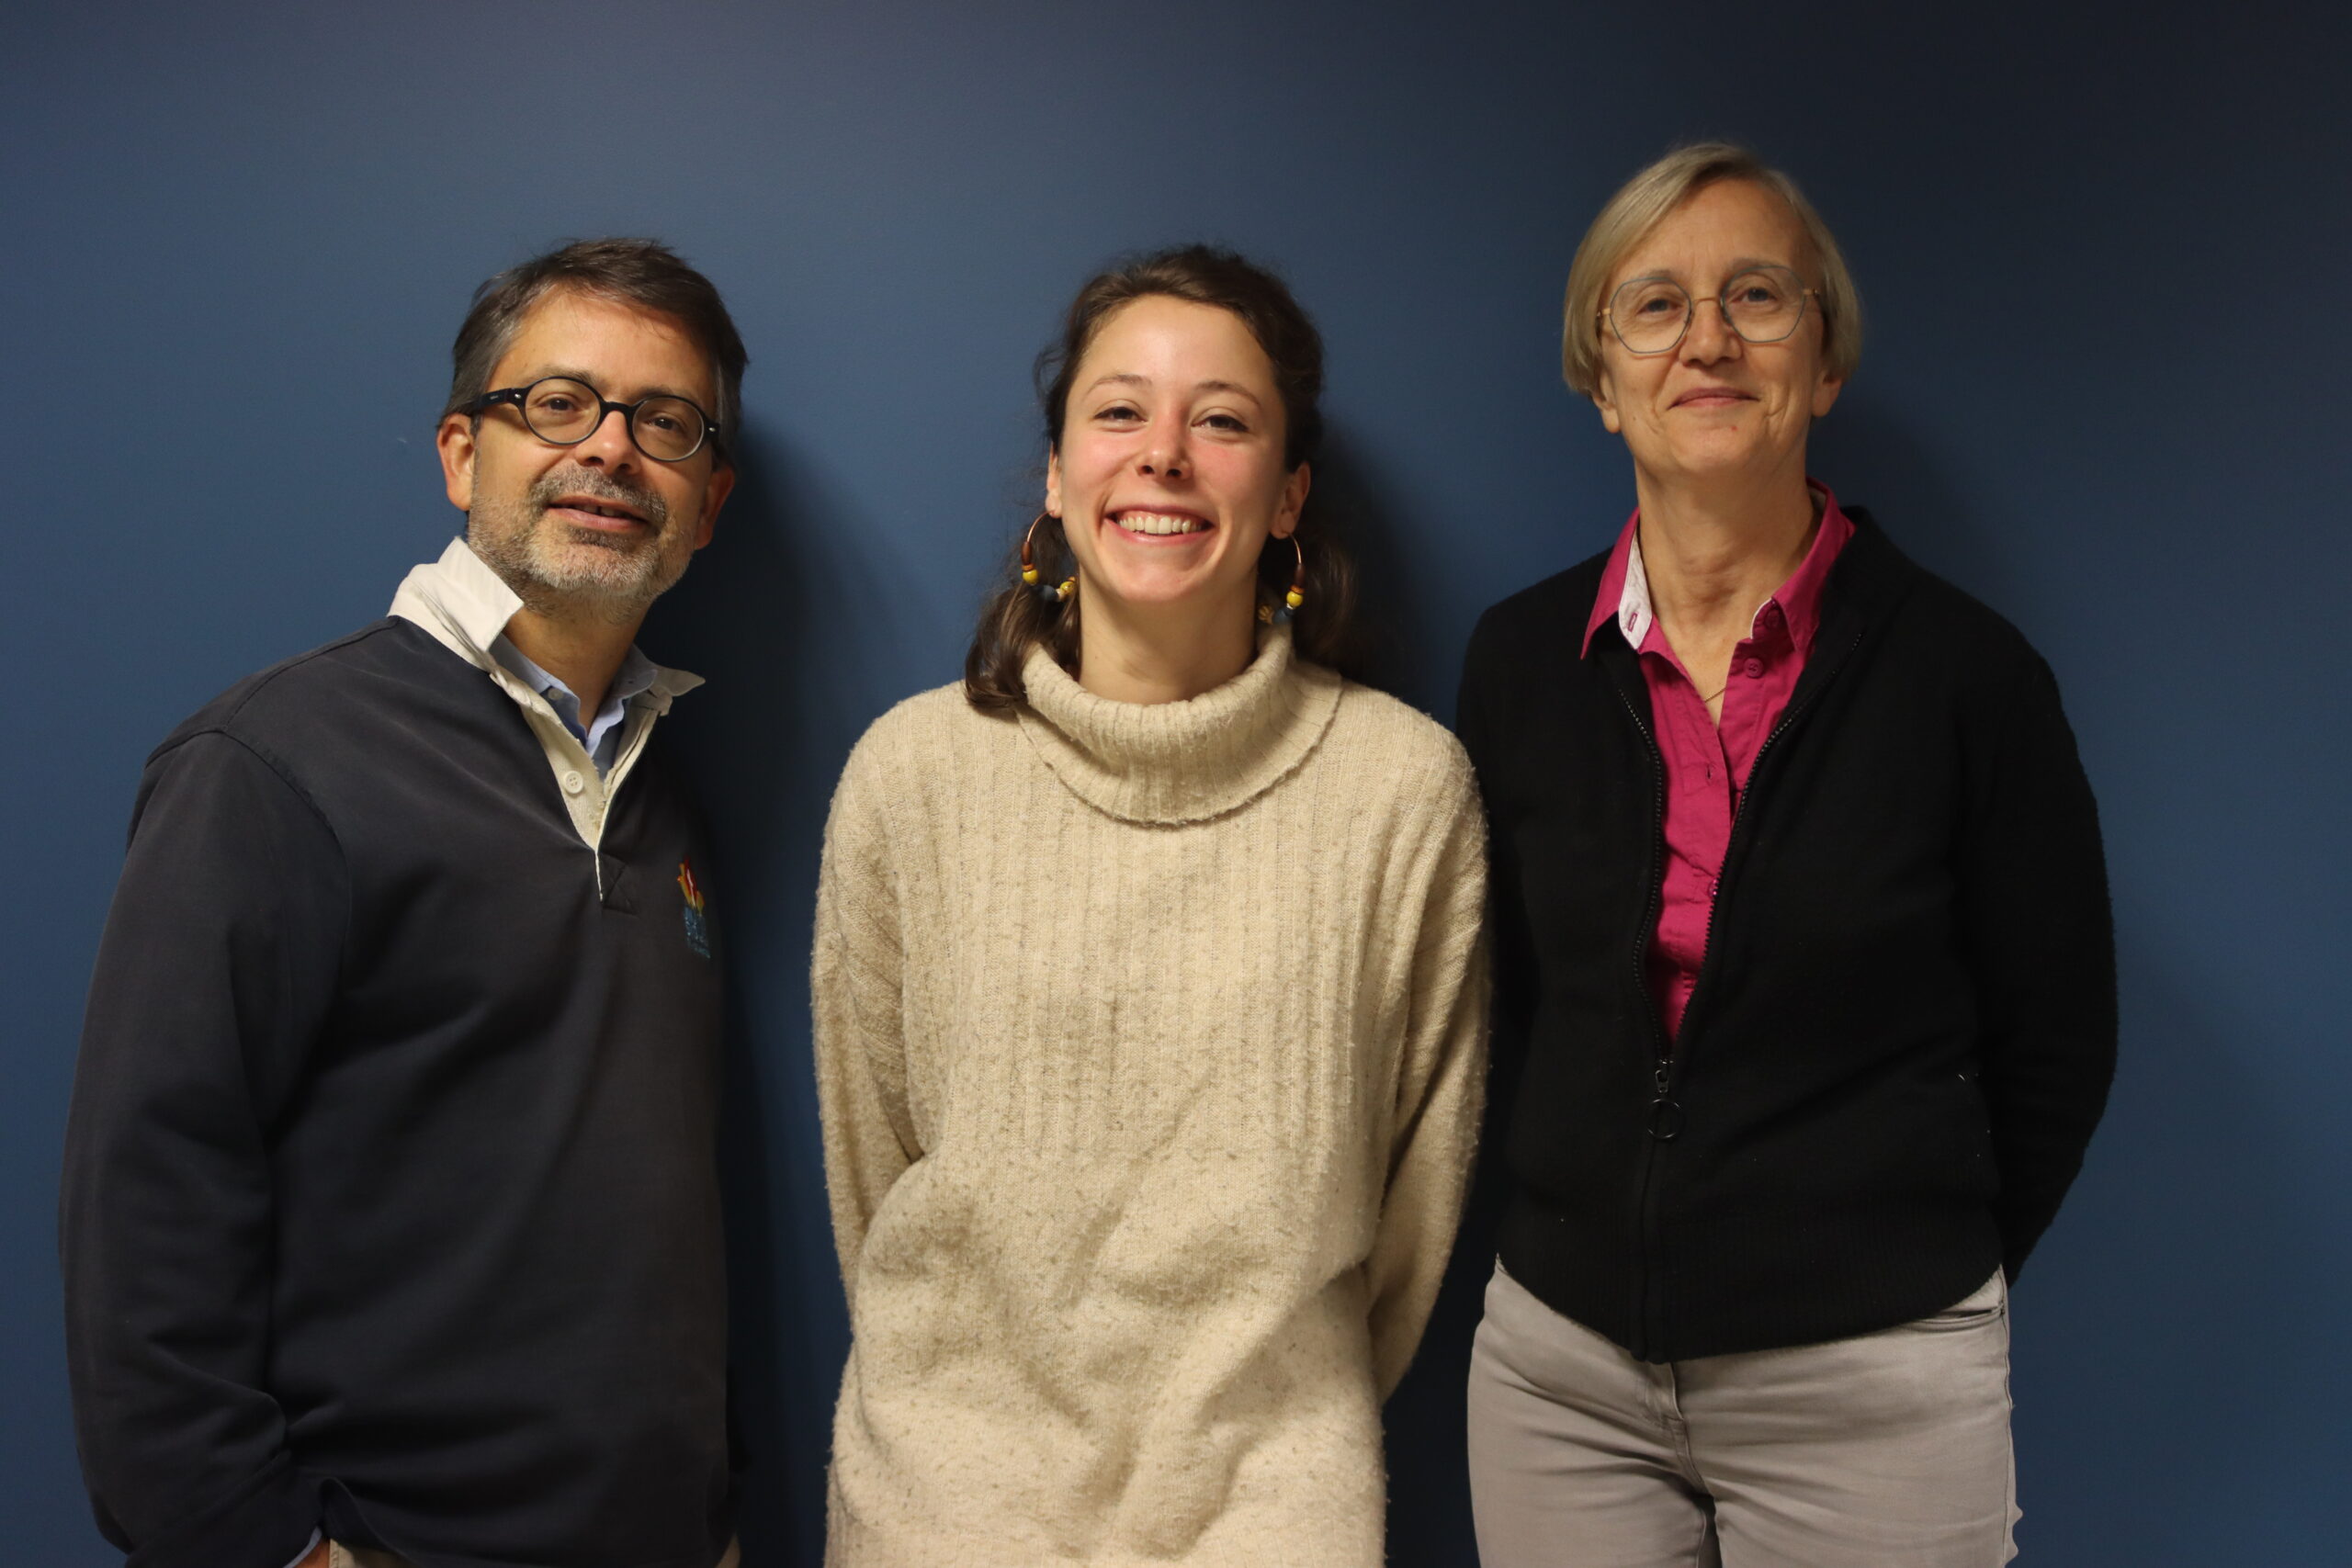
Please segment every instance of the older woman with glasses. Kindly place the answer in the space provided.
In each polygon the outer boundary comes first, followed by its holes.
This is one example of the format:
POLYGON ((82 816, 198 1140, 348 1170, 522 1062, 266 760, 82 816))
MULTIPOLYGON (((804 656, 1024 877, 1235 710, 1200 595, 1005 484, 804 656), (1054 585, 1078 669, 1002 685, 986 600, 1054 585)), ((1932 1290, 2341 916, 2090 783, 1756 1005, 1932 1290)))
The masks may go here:
POLYGON ((1738 149, 1713 143, 1674 152, 1636 175, 1602 209, 1577 251, 1567 283, 1565 376, 1630 449, 1639 505, 1611 549, 1492 608, 1472 638, 1459 711, 1493 829, 1498 1060, 1519 1065, 1505 1156, 1513 1181, 1468 1390, 1478 1547, 1487 1568, 1696 1563, 1841 1568, 1996 1564, 2014 1553, 2006 1292, 2068 1190, 2105 1102, 2116 1033, 2111 931, 2096 811, 2049 668, 2006 621, 1909 561, 1871 518, 1806 474, 1809 426, 1829 412, 1858 358, 1858 301, 1834 239, 1790 179, 1738 149))

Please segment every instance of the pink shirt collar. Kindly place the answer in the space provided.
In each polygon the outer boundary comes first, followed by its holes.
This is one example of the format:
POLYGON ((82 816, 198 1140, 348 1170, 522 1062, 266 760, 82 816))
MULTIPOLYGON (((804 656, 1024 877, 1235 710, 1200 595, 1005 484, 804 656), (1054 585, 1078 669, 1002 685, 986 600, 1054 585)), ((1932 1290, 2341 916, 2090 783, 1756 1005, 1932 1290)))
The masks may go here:
MULTIPOLYGON (((1809 479, 1808 485, 1823 498, 1822 519, 1804 561, 1776 592, 1757 607, 1756 617, 1761 617, 1766 608, 1777 604, 1799 656, 1806 656, 1818 627, 1821 598, 1832 565, 1855 529, 1827 486, 1809 479)), ((1656 621, 1638 538, 1638 507, 1623 528, 1606 566, 1580 648, 1580 655, 1589 654, 1592 636, 1613 617, 1630 648, 1640 651, 1656 621)), ((1752 617, 1750 637, 1761 636, 1761 626, 1752 617)))

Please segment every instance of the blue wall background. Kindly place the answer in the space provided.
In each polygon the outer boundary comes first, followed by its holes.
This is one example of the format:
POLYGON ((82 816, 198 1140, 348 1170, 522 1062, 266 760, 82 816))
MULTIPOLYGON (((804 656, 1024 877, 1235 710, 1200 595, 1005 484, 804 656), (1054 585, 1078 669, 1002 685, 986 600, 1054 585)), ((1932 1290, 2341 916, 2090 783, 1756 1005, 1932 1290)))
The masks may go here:
MULTIPOLYGON (((11 388, 0 621, 13 721, 0 756, 10 897, 0 902, 0 1560, 66 1567, 112 1561, 89 1526, 72 1453, 53 1235, 55 1179, 78 1015, 141 758, 177 718, 240 674, 379 615, 399 575, 453 532, 428 444, 449 341, 474 283, 560 236, 651 231, 675 243, 726 289, 753 353, 744 482, 717 543, 647 632, 656 655, 717 677, 679 712, 722 839, 740 1029, 730 1150, 746 1427, 757 1455, 744 1529, 754 1564, 817 1562, 827 1420, 845 1331, 823 1214, 804 1019, 807 929, 822 810, 847 746, 891 700, 955 676, 975 603, 1035 496, 1037 446, 1025 371, 1074 285, 1114 252, 1206 235, 1280 264, 1329 333, 1337 446, 1321 480, 1352 495, 1395 689, 1443 716, 1467 628, 1482 605, 1602 546, 1631 502, 1627 461, 1555 374, 1558 287, 1582 224, 1620 178, 1679 137, 1732 134, 1794 171, 1840 232, 1872 312, 1862 373, 1818 439, 1815 468, 1925 560, 2017 619, 2058 670, 2105 812, 2124 968, 2125 1056, 2107 1128, 2015 1304, 2025 1561, 2198 1568, 2343 1562, 2352 1259, 2344 671, 2351 149, 2337 91, 2352 43, 2339 6, 2188 8, 1443 5, 607 4, 503 4, 24 6, 0 18, 0 360, 11 388)), ((1457 1291, 1392 1415, 1396 1562, 1470 1563, 1456 1396, 1474 1304, 1457 1291)))

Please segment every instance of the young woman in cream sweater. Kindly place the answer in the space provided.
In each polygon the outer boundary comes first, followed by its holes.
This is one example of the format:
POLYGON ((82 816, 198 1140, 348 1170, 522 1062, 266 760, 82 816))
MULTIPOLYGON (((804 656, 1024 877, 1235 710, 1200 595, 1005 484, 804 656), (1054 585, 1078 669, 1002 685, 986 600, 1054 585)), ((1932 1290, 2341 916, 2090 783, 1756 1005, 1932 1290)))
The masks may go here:
POLYGON ((1384 1554, 1380 1405, 1409 1361, 1440 1281, 1472 1156, 1484 1069, 1483 825, 1463 751, 1433 721, 1328 669, 1348 629, 1348 569, 1307 505, 1322 375, 1320 338, 1278 279, 1231 254, 1192 246, 1103 273, 1081 290, 1046 362, 1046 504, 1023 547, 1024 573, 987 608, 963 682, 910 698, 873 725, 847 763, 828 823, 813 964, 816 1050, 831 1203, 854 1334, 835 1420, 828 1563, 838 1565, 1231 1564, 1375 1568, 1384 1554))

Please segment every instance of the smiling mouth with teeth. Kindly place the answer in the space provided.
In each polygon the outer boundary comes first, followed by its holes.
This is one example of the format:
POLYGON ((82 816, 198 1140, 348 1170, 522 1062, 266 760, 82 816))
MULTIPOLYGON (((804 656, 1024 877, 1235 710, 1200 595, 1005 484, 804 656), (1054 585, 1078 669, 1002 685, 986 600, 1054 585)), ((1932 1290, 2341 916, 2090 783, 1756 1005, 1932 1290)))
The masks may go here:
POLYGON ((1115 525, 1132 533, 1158 536, 1207 532, 1208 525, 1197 518, 1184 515, 1130 512, 1119 514, 1113 519, 1115 525))

